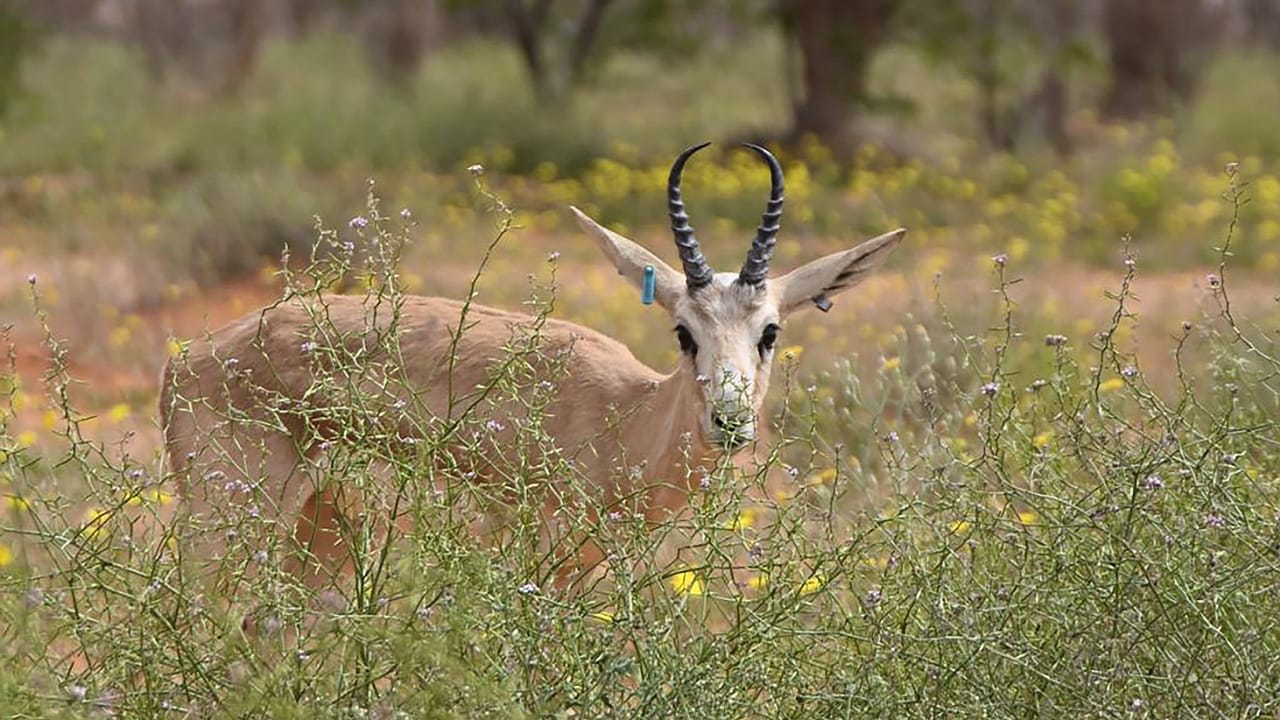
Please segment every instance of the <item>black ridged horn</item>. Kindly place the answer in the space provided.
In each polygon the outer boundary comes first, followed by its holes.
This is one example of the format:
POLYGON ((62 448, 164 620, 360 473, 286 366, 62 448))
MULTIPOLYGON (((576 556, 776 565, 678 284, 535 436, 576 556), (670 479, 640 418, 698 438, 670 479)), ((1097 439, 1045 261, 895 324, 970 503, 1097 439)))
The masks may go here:
POLYGON ((745 147, 749 148, 761 156, 769 166, 771 177, 771 193, 757 233, 739 275, 738 282, 742 284, 759 286, 765 283, 779 230, 784 194, 783 172, 778 160, 766 148, 750 143, 744 143, 745 147))
POLYGON ((680 188, 680 181, 683 168, 688 159, 695 153, 712 143, 708 142, 685 149, 676 159, 670 171, 668 187, 668 206, 676 245, 682 262, 688 289, 695 290, 711 283, 714 273, 701 251, 683 204, 680 188))

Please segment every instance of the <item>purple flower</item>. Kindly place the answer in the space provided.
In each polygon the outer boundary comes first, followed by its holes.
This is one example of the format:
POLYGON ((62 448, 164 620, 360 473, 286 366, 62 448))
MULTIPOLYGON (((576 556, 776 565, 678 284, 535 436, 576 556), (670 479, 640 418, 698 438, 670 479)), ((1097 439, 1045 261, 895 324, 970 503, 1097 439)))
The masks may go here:
POLYGON ((348 224, 351 228, 359 230, 367 227, 368 221, 364 216, 356 216, 351 218, 348 224))
POLYGON ((1006 265, 1008 261, 1008 257, 1006 253, 1001 253, 996 255, 991 258, 992 262, 997 266, 1002 267, 1006 265))
POLYGON ((1219 515, 1215 513, 1210 513, 1204 517, 1204 523, 1206 527, 1215 528, 1222 528, 1225 523, 1223 518, 1219 515))
POLYGON ((1144 487, 1149 490, 1155 490, 1163 488, 1164 484, 1161 478, 1157 475, 1152 474, 1146 478, 1143 483, 1144 487))
POLYGON ((865 597, 864 604, 868 607, 873 607, 877 605, 881 602, 883 596, 881 590, 877 589, 873 589, 868 591, 865 597))
POLYGON ((412 215, 408 208, 405 208, 400 211, 400 215, 402 219, 406 220, 406 221, 411 219, 412 215))
POLYGON ((1044 341, 1046 346, 1053 347, 1063 346, 1067 343, 1068 339, 1065 335, 1057 334, 1049 334, 1051 335, 1046 335, 1044 341))
POLYGON ((986 396, 990 397, 996 395, 999 389, 999 384, 994 382, 988 382, 981 387, 981 393, 986 396))
POLYGON ((35 285, 37 282, 37 275, 34 273, 28 275, 27 280, 28 284, 35 285))
POLYGON ((1121 371, 1121 375, 1126 378, 1130 378, 1135 377, 1138 373, 1138 369, 1134 366, 1130 365, 1125 367, 1121 371))
POLYGON ((527 595, 533 594, 538 592, 538 588, 533 582, 526 582, 517 589, 520 594, 527 595))
POLYGON ((1206 280, 1211 288, 1218 288, 1221 284, 1221 278, 1217 274, 1211 273, 1206 276, 1206 280))

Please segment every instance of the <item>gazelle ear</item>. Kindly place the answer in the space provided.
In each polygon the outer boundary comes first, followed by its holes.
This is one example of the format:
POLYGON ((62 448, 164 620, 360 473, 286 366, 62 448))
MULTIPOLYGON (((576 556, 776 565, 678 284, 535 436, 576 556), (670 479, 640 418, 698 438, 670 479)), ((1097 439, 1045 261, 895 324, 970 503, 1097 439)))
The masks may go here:
POLYGON ((673 312, 679 297, 685 292, 686 282, 683 274, 673 269, 656 256, 633 241, 602 226, 574 206, 569 207, 582 228, 595 239, 601 250, 615 265, 619 273, 628 279, 638 288, 642 287, 644 269, 647 264, 655 269, 655 298, 661 306, 673 312))
POLYGON ((769 280, 768 284, 775 287, 780 298, 779 310, 784 316, 800 309, 811 303, 826 312, 831 306, 830 298, 860 283, 870 272, 883 263, 906 234, 906 230, 901 228, 864 242, 851 249, 829 255, 810 262, 781 277, 769 280))

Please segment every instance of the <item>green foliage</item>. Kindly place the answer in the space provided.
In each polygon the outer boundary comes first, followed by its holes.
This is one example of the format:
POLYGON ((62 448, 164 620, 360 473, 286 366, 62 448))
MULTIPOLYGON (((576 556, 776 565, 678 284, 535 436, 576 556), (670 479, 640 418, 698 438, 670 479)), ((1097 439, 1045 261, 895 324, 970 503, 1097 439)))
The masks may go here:
POLYGON ((1241 155, 1254 155, 1267 158, 1280 158, 1280 140, 1270 120, 1280 113, 1280 62, 1274 53, 1256 50, 1249 52, 1225 52, 1217 56, 1205 72, 1196 101, 1186 112, 1183 138, 1189 149, 1196 154, 1206 155, 1230 148, 1241 155))

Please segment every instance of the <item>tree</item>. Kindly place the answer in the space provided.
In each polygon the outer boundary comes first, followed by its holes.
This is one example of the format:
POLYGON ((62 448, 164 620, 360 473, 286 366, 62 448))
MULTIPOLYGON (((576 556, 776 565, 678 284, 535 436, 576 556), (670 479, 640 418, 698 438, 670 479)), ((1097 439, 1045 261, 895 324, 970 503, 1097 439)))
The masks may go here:
POLYGON ((800 57, 800 91, 793 104, 792 136, 797 139, 810 134, 823 141, 839 157, 847 157, 855 144, 854 120, 859 106, 867 103, 867 73, 872 56, 891 35, 892 23, 901 3, 897 0, 779 0, 779 15, 784 31, 800 57))
POLYGON ((1080 3, 1075 0, 907 0, 902 16, 903 36, 919 48, 935 64, 959 71, 973 82, 977 95, 976 104, 977 126, 991 147, 1012 151, 1027 131, 1035 123, 1059 155, 1069 153, 1070 143, 1066 127, 1068 99, 1067 85, 1070 65, 1084 54, 1079 35, 1080 3))
POLYGON ((586 0, 576 14, 569 15, 565 20, 569 25, 568 46, 557 55, 551 46, 554 34, 552 19, 554 0, 504 0, 506 14, 526 68, 535 96, 541 104, 562 98, 567 92, 581 83, 584 78, 597 41, 605 14, 614 0, 586 0))
POLYGON ((1214 37, 1215 16, 1204 0, 1108 0, 1104 2, 1103 31, 1107 44, 1111 74, 1111 86, 1103 104, 1104 114, 1114 118, 1133 118, 1151 112, 1168 111, 1174 103, 1190 96, 1202 59, 1202 50, 1214 37))

